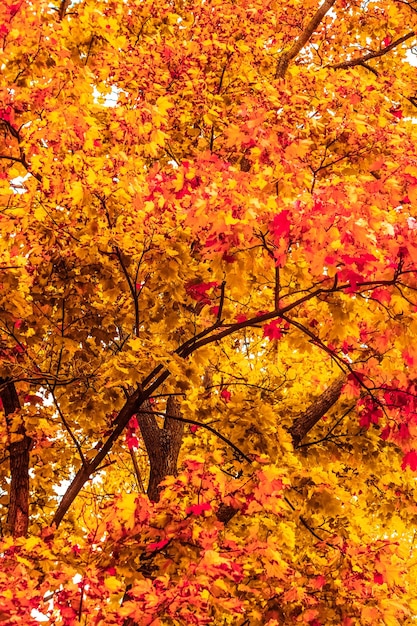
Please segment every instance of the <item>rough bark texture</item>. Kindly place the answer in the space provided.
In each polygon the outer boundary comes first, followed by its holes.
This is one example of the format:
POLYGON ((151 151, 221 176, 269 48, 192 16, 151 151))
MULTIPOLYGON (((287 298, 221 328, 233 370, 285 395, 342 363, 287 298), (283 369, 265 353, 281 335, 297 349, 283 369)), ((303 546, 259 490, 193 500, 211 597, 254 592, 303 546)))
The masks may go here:
POLYGON ((294 447, 297 447, 305 436, 337 401, 341 395, 341 391, 346 380, 346 374, 342 374, 317 398, 311 404, 308 408, 295 419, 289 431, 291 433, 294 447))
POLYGON ((9 505, 6 524, 8 532, 15 537, 26 536, 29 522, 29 453, 32 440, 27 436, 24 425, 21 421, 17 427, 13 423, 13 415, 20 405, 14 382, 0 379, 2 387, 0 394, 6 418, 10 472, 11 479, 9 505))
POLYGON ((179 404, 175 397, 171 396, 167 402, 166 415, 163 427, 159 427, 149 401, 144 403, 141 410, 138 415, 138 419, 142 435, 148 454, 150 466, 150 475, 147 493, 151 501, 159 501, 160 484, 165 477, 169 475, 175 475, 177 471, 177 462, 182 440, 184 428, 184 424, 174 417, 180 417, 179 404))

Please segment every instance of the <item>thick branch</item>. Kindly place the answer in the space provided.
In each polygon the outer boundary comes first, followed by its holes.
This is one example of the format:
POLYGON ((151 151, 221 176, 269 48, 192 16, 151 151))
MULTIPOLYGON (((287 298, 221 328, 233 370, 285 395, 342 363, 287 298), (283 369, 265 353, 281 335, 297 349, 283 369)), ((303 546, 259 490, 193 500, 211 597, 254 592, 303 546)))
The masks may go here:
POLYGON ((346 374, 342 373, 318 398, 316 398, 308 408, 295 419, 289 431, 291 433, 294 447, 297 447, 305 436, 338 400, 341 394, 341 391, 346 381, 346 374))
POLYGON ((61 0, 61 2, 59 10, 59 19, 61 22, 64 18, 69 5, 70 5, 70 0, 61 0))
POLYGON ((296 57, 302 49, 308 42, 327 13, 334 4, 335 4, 336 0, 325 0, 314 15, 300 36, 293 45, 290 50, 282 55, 278 61, 275 78, 284 78, 286 72, 290 61, 296 57))
POLYGON ((10 494, 7 524, 8 531, 15 537, 26 536, 29 522, 29 453, 31 440, 26 434, 25 426, 22 421, 16 429, 13 424, 13 415, 16 410, 20 409, 20 405, 14 382, 0 379, 2 386, 0 394, 6 418, 10 468, 10 494))
POLYGON ((74 500, 94 472, 99 466, 132 417, 139 409, 143 401, 147 399, 151 393, 147 394, 143 393, 139 388, 126 402, 119 413, 113 430, 104 443, 100 442, 97 446, 98 451, 94 458, 88 463, 82 465, 64 495, 57 509, 53 518, 52 523, 58 526, 74 500))
POLYGON ((366 67, 371 71, 376 72, 370 66, 366 66, 366 62, 372 59, 384 56, 386 54, 394 48, 401 44, 412 37, 417 35, 415 31, 412 31, 405 35, 378 51, 373 51, 366 54, 360 57, 329 66, 330 68, 335 69, 345 69, 356 66, 361 65, 366 67))

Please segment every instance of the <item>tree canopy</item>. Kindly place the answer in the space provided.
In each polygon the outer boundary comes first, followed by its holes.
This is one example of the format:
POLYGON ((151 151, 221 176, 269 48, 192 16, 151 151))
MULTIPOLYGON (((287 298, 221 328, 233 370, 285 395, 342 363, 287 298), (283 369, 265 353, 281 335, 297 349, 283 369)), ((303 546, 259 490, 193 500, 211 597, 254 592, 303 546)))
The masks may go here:
POLYGON ((0 396, 2 403, 0 477, 0 622, 10 625, 169 626, 216 624, 237 626, 411 624, 417 611, 415 539, 417 447, 417 87, 412 60, 417 39, 416 0, 188 0, 2 0, 0 11, 0 396))

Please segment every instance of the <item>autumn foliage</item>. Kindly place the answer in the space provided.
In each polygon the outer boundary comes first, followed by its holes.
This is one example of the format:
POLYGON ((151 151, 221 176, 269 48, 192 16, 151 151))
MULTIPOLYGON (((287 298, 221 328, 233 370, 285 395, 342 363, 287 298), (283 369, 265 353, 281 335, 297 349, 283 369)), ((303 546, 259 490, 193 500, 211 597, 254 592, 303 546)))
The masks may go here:
POLYGON ((415 537, 417 514, 417 93, 413 56, 417 42, 417 3, 411 0, 100 0, 0 0, 0 396, 1 400, 0 517, 0 623, 7 625, 170 626, 197 625, 270 626, 411 625, 417 612, 415 537))

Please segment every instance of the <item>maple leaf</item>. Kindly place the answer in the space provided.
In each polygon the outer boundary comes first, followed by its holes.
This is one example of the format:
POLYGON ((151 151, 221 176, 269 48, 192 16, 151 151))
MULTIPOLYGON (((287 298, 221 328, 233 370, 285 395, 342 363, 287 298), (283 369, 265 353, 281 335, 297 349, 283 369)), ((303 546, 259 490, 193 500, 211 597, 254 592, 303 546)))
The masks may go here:
POLYGON ((263 331, 264 337, 266 337, 272 341, 281 339, 285 333, 282 326, 282 320, 273 320, 273 321, 263 326, 263 331))
POLYGON ((207 292, 218 286, 218 282, 210 282, 208 283, 193 283, 186 286, 186 290, 189 295, 198 302, 202 304, 209 304, 211 301, 211 299, 207 292))
POLYGON ((202 503, 195 505, 191 505, 187 507, 185 511, 187 515, 201 515, 203 512, 212 510, 211 509, 211 507, 210 503, 206 502, 207 503, 202 503))
POLYGON ((269 229, 272 235, 278 239, 282 237, 283 238, 287 238, 289 234, 291 224, 289 218, 289 210, 284 210, 274 216, 273 220, 269 223, 269 229))
POLYGON ((409 467, 412 471, 416 471, 417 469, 417 452, 414 450, 410 450, 412 451, 407 452, 404 457, 401 466, 403 470, 407 467, 409 467))
POLYGON ((231 392, 228 390, 227 389, 223 389, 220 394, 221 398, 227 403, 230 401, 231 397, 231 392))

